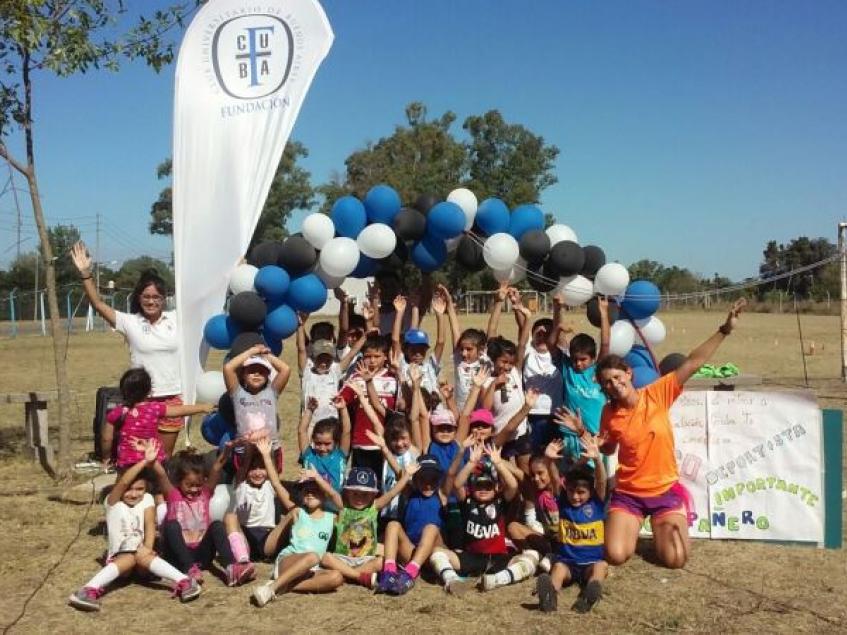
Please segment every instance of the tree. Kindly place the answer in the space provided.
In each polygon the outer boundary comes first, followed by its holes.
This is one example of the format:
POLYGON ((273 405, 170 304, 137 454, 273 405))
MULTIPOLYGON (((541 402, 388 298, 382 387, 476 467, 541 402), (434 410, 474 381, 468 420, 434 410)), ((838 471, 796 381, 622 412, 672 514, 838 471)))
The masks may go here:
POLYGON ((174 274, 167 264, 162 261, 152 257, 143 255, 139 257, 124 261, 120 269, 114 274, 113 279, 115 283, 115 287, 119 289, 132 289, 139 279, 142 272, 149 269, 154 269, 165 281, 168 288, 172 290, 174 287, 174 274))
MULTIPOLYGON (((775 241, 768 241, 763 252, 763 260, 759 269, 761 278, 767 279, 824 261, 837 253, 837 247, 825 238, 812 239, 802 236, 791 240, 788 244, 779 244, 775 241)), ((776 280, 770 285, 761 285, 758 289, 760 297, 769 291, 776 290, 795 294, 800 298, 809 298, 824 299, 828 296, 837 297, 838 290, 837 263, 831 263, 826 266, 822 266, 776 280)))
MULTIPOLYGON (((149 225, 149 230, 151 234, 166 235, 172 235, 173 231, 172 212, 172 187, 169 185, 161 191, 157 200, 152 204, 150 212, 151 218, 149 225)), ((157 178, 160 180, 170 177, 172 172, 172 159, 168 158, 157 166, 157 178)))
POLYGON ((629 265, 628 269, 631 280, 647 280, 659 286, 660 286, 665 269, 664 265, 656 261, 643 259, 629 265))
POLYGON ((71 466, 70 392, 65 361, 66 334, 60 323, 56 286, 56 269, 41 200, 36 165, 33 84, 39 72, 49 72, 62 77, 102 68, 117 70, 122 59, 142 59, 156 71, 173 60, 175 43, 165 40, 167 31, 182 22, 189 9, 197 6, 197 2, 175 5, 155 12, 152 18, 140 18, 135 26, 114 38, 117 19, 127 12, 122 2, 115 8, 107 7, 103 0, 4 0, 0 6, 0 65, 4 72, 0 80, 0 155, 26 179, 41 248, 40 252, 46 282, 58 396, 59 446, 57 476, 68 474, 71 466), (23 131, 24 156, 13 156, 5 140, 16 129, 23 131))

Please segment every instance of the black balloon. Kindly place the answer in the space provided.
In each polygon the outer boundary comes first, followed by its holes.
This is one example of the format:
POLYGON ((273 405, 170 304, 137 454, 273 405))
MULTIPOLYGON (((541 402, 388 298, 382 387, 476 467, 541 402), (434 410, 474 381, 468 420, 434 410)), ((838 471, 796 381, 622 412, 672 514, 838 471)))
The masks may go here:
POLYGON ((679 368, 687 359, 686 355, 679 353, 671 353, 664 357, 659 364, 659 370, 661 375, 665 375, 679 368))
POLYGON ((218 413, 228 422, 233 425, 235 425, 235 421, 234 406, 231 397, 228 393, 224 393, 220 398, 218 404, 218 413))
POLYGON ((545 268, 543 263, 529 263, 527 267, 527 273, 526 278, 531 288, 540 292, 549 292, 557 286, 559 280, 554 276, 549 278, 544 271, 545 268))
MULTIPOLYGON (((587 318, 592 325, 597 328, 601 328, 600 316, 598 298, 593 296, 586 305, 586 312, 587 318)), ((619 307, 613 302, 609 302, 608 306, 609 322, 611 326, 618 318, 619 314, 619 307)))
POLYGON ((264 340, 259 332, 251 331, 246 331, 239 333, 235 338, 226 359, 230 359, 244 352, 256 344, 264 344, 264 340))
POLYGON ((239 324, 243 329, 250 330, 255 329, 262 325, 265 319, 267 312, 267 308, 263 299, 256 292, 242 292, 233 296, 230 301, 229 310, 229 316, 239 324))
POLYGON ((462 237, 455 252, 457 262, 465 269, 472 272, 482 271, 486 266, 483 254, 483 248, 468 235, 462 237))
POLYGON ((597 272, 606 262, 606 257, 604 252, 600 247, 593 245, 583 246, 584 262, 581 273, 584 276, 592 278, 597 272))
POLYGON ((431 193, 426 193, 420 195, 416 200, 413 207, 420 212, 425 215, 429 214, 430 209, 443 200, 439 197, 431 193))
POLYGON ((390 255, 380 260, 380 269, 388 271, 397 271, 401 270, 407 261, 409 256, 408 248, 404 242, 398 241, 394 252, 390 255))
POLYGON ((303 238, 298 236, 290 236, 282 245, 277 264, 288 272, 293 277, 309 271, 314 265, 317 260, 317 253, 313 246, 303 238))
POLYGON ((544 260, 547 256, 551 247, 550 237, 542 230, 533 230, 523 234, 519 242, 519 249, 521 257, 528 263, 538 263, 544 260))
POLYGON ((282 247, 281 243, 273 241, 264 241, 254 246, 247 257, 247 262, 255 267, 260 268, 269 265, 277 265, 282 247))
POLYGON ((393 223, 393 227, 398 239, 405 241, 416 241, 421 239, 425 235, 426 229, 426 216, 416 209, 403 207, 395 217, 393 223))
POLYGON ((571 241, 561 241, 552 246, 548 261, 555 272, 560 276, 564 277, 578 274, 583 268, 585 259, 583 251, 578 243, 571 241))

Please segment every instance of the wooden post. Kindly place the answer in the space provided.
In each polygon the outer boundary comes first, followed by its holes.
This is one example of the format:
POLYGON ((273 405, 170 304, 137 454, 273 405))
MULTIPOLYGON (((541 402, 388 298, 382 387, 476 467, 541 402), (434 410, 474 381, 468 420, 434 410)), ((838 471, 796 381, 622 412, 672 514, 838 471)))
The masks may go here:
POLYGON ((840 255, 840 296, 841 336, 841 373, 842 381, 847 382, 847 252, 844 251, 847 246, 845 236, 847 236, 847 223, 841 222, 838 227, 838 247, 840 255))
POLYGON ((38 459, 42 467, 53 479, 56 475, 54 455, 52 447, 49 442, 47 402, 39 399, 37 393, 31 392, 28 400, 25 404, 25 426, 27 442, 33 453, 33 458, 38 459))

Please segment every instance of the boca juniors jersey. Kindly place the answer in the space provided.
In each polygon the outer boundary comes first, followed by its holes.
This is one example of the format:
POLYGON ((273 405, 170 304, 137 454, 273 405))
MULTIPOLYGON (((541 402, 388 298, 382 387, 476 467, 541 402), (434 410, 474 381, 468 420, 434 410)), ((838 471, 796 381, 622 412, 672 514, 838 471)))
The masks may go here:
POLYGON ((605 510, 603 500, 593 497, 582 506, 574 507, 568 503, 566 496, 563 492, 559 500, 559 529, 557 539, 557 548, 558 554, 564 561, 576 564, 589 564, 603 559, 605 510))

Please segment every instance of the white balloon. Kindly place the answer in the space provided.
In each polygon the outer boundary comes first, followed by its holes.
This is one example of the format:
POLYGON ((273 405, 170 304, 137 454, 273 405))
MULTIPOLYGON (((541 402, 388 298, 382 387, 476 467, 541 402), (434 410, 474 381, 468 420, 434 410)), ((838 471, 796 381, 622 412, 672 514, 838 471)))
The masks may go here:
POLYGON ((244 292, 255 292, 254 280, 258 270, 255 266, 245 263, 237 266, 230 277, 229 287, 233 294, 244 292))
POLYGON ((579 242, 576 234, 569 226, 562 224, 554 224, 545 230, 550 240, 551 247, 559 242, 566 241, 579 242))
POLYGON ((199 403, 211 403, 216 404, 224 393, 227 392, 222 371, 206 371, 198 377, 196 384, 196 401, 199 403))
POLYGON ((515 264, 519 257, 519 247, 517 241, 509 234, 504 232, 494 234, 485 240, 483 248, 483 256, 485 261, 491 269, 503 271, 511 269, 515 264))
POLYGON ((347 277, 358 265, 360 253, 358 245, 353 239, 345 237, 336 237, 327 242, 321 251, 320 258, 320 268, 329 275, 335 277, 347 277))
POLYGON ((317 212, 313 212, 306 216, 303 221, 301 230, 304 238, 314 247, 319 250, 322 250, 326 244, 335 236, 335 227, 333 221, 328 215, 317 212))
POLYGON ((209 516, 211 521, 222 521, 224 516, 230 508, 231 494, 229 486, 225 484, 218 484, 209 502, 209 516))
POLYGON ((594 283, 594 289, 597 294, 609 296, 619 296, 623 294, 629 284, 630 278, 628 271, 622 264, 613 262, 604 264, 596 273, 594 283))
POLYGON ((660 319, 652 315, 651 317, 640 320, 636 320, 636 324, 641 332, 642 337, 636 334, 636 343, 644 345, 648 343, 651 345, 657 345, 662 343, 666 337, 666 327, 660 319))
POLYGON ((593 296, 594 290, 593 286, 590 280, 580 275, 562 277, 555 293, 563 295, 565 305, 573 307, 579 306, 587 302, 593 296))
POLYGON ((465 188, 457 188, 448 195, 446 201, 457 204, 461 208, 465 215, 466 220, 465 225, 465 231, 470 230, 473 225, 478 206, 478 201, 476 195, 471 191, 465 188))
POLYGON ((365 227, 358 235, 356 242, 360 251, 367 256, 376 259, 382 259, 392 254, 396 246, 396 235, 393 229, 387 225, 382 223, 374 223, 365 227))
POLYGON ((500 282, 516 283, 522 280, 526 277, 526 269, 527 265, 526 261, 519 257, 514 266, 505 270, 493 270, 492 273, 495 279, 500 282))
POLYGON ((631 349, 635 341, 635 330, 631 324, 625 319, 619 319, 611 326, 610 333, 609 353, 624 357, 631 349))
POLYGON ((447 248, 448 253, 454 252, 457 248, 463 236, 460 235, 454 238, 448 239, 444 242, 447 248))
POLYGON ((335 289, 341 286, 346 279, 346 276, 332 276, 327 273, 319 266, 315 270, 315 274, 323 281, 327 289, 335 289))

